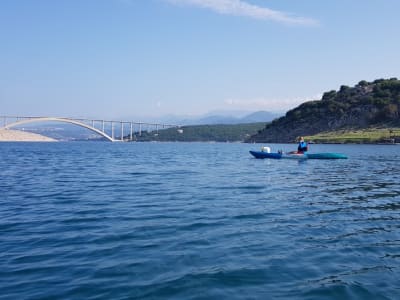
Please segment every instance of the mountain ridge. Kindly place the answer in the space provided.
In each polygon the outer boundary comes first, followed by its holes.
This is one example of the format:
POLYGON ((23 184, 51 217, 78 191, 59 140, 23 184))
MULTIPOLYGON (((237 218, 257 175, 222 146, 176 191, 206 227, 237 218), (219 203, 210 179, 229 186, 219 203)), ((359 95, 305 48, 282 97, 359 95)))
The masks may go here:
POLYGON ((353 87, 342 85, 338 91, 334 90, 329 91, 323 94, 321 100, 308 101, 289 111, 283 116, 274 120, 266 125, 264 129, 247 139, 246 142, 268 142, 281 143, 294 142, 298 136, 319 134, 318 133, 338 130, 353 129, 362 129, 372 127, 400 127, 400 120, 399 116, 400 108, 400 81, 396 78, 378 79, 372 82, 368 82, 363 80, 353 87))
POLYGON ((147 118, 150 123, 154 121, 158 123, 174 124, 183 126, 190 125, 202 125, 233 124, 231 125, 250 123, 265 122, 269 122, 283 114, 279 113, 271 112, 267 111, 243 112, 215 111, 203 115, 195 116, 174 116, 176 115, 163 116, 156 118, 147 118))

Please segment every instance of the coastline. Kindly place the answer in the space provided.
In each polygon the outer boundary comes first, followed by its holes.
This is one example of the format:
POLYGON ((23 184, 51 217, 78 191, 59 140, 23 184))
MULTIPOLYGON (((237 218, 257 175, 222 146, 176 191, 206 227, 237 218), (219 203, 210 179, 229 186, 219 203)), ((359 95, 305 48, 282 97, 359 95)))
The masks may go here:
POLYGON ((39 134, 23 131, 19 130, 1 129, 0 130, 0 142, 56 142, 56 140, 39 134))

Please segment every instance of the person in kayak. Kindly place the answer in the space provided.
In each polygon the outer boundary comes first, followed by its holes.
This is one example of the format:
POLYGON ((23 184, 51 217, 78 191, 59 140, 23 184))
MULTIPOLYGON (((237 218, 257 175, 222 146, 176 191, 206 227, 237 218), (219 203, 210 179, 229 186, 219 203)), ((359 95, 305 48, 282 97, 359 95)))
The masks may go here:
POLYGON ((302 154, 303 153, 308 151, 308 146, 306 142, 305 142, 303 137, 300 137, 299 140, 298 148, 297 152, 302 154))

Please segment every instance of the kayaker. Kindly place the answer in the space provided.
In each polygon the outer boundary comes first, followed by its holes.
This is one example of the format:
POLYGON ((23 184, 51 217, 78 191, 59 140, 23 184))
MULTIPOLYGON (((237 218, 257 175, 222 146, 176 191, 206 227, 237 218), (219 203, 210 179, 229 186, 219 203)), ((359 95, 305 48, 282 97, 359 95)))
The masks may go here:
POLYGON ((306 142, 305 142, 303 137, 300 137, 299 140, 298 148, 297 152, 299 153, 303 153, 308 151, 308 146, 306 142))

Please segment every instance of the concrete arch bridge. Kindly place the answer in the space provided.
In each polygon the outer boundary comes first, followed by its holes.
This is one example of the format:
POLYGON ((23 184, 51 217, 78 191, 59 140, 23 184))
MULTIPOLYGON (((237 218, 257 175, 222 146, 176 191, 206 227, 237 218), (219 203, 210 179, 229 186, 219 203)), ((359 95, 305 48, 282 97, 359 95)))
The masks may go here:
POLYGON ((31 117, 9 116, 2 116, 3 121, 3 125, 0 129, 6 130, 26 124, 41 122, 57 122, 73 124, 87 129, 98 134, 99 135, 112 142, 123 141, 133 141, 134 134, 135 127, 141 136, 143 126, 152 127, 156 130, 174 127, 180 128, 178 125, 161 124, 155 123, 150 123, 127 121, 113 121, 94 119, 80 119, 60 117, 31 117), (120 134, 117 138, 116 136, 115 130, 117 126, 120 130, 120 134), (125 132, 126 134, 124 139, 125 132))

